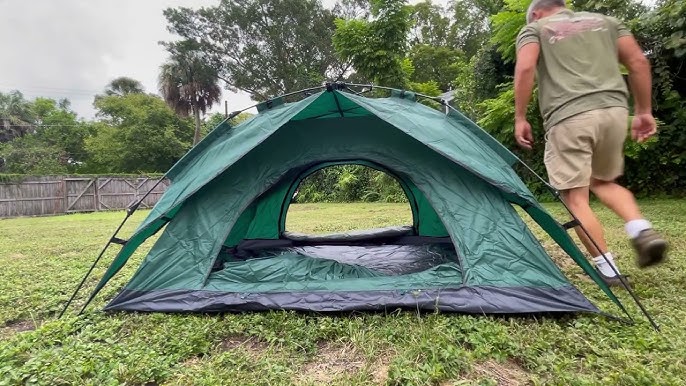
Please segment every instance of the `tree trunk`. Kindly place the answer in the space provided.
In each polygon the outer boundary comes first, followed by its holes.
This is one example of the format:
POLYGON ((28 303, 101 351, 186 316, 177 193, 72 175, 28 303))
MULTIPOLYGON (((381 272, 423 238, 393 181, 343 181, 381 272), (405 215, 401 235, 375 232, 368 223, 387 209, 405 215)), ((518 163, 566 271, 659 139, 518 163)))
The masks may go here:
POLYGON ((201 135, 201 127, 200 114, 199 109, 194 107, 193 109, 195 120, 195 129, 193 142, 193 146, 195 146, 199 141, 200 143, 201 135))

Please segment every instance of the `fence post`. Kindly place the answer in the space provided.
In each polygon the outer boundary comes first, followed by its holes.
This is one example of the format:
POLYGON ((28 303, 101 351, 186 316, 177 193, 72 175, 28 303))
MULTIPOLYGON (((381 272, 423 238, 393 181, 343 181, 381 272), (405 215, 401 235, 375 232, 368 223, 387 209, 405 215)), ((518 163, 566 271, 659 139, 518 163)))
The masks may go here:
POLYGON ((96 212, 100 210, 100 204, 99 206, 100 201, 99 196, 99 188, 98 190, 99 178, 94 176, 93 180, 94 194, 94 211, 96 211, 96 212))
POLYGON ((68 187, 67 181, 65 176, 61 176, 62 183, 64 200, 63 203, 62 213, 66 213, 67 209, 69 208, 68 187))

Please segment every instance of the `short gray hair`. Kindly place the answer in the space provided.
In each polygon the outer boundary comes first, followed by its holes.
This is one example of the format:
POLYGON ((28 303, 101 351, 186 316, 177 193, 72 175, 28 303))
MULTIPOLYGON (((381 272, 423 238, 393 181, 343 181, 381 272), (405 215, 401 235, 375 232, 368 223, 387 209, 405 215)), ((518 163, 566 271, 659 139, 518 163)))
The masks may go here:
POLYGON ((565 0, 533 0, 530 5, 527 11, 526 16, 526 22, 529 23, 532 21, 533 16, 533 12, 540 9, 549 9, 557 7, 566 7, 566 3, 565 0))

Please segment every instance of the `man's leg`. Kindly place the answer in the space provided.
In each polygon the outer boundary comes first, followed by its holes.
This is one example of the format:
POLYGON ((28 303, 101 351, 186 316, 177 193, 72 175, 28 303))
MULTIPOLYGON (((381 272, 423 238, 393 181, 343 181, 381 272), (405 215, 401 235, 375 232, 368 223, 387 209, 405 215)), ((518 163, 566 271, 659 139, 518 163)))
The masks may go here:
POLYGON ((589 205, 589 193, 592 174, 595 143, 602 112, 598 111, 589 111, 566 119, 550 129, 548 132, 544 159, 551 185, 557 189, 570 210, 583 226, 590 236, 590 239, 580 227, 575 228, 576 233, 593 259, 594 265, 608 285, 621 285, 618 275, 619 271, 614 263, 613 255, 608 251, 602 226, 589 205))
POLYGON ((626 232, 637 252, 637 262, 639 266, 643 268, 663 262, 668 247, 667 242, 654 231, 651 223, 643 217, 632 193, 627 189, 613 182, 597 180, 599 179, 592 179, 591 190, 600 200, 603 204, 614 212, 624 220, 626 232))
POLYGON ((614 261, 614 257, 608 250, 607 244, 604 235, 604 230, 600 222, 590 207, 589 196, 589 187, 580 187, 561 191, 562 198, 569 208, 572 213, 579 221, 583 225, 583 230, 580 225, 574 228, 577 235, 588 252, 593 258, 596 268, 602 275, 608 284, 617 285, 621 283, 616 275, 620 272, 614 261))
POLYGON ((583 226, 595 243, 595 245, 580 227, 574 227, 579 238, 591 256, 599 256, 607 252, 607 247, 602 226, 590 206, 589 199, 589 187, 580 187, 567 190, 561 192, 562 197, 570 210, 583 226))
POLYGON ((592 163, 592 175, 590 189, 601 201, 604 205, 613 211, 625 221, 625 229, 637 253, 637 262, 640 267, 645 267, 659 263, 664 259, 667 248, 667 242, 663 239, 652 229, 652 225, 643 217, 632 193, 613 181, 623 173, 624 161, 623 148, 627 133, 627 125, 628 111, 623 108, 607 108, 599 117, 599 123, 592 163))
POLYGON ((633 194, 629 190, 614 182, 606 181, 602 181, 592 177, 590 190, 603 204, 614 212, 627 223, 634 220, 641 220, 642 216, 633 194))

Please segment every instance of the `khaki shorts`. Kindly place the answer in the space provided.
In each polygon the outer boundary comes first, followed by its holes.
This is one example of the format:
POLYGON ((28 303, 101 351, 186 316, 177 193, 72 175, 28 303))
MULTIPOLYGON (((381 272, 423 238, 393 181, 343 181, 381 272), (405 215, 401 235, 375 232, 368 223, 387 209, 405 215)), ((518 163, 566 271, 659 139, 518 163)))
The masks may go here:
POLYGON ((611 107, 585 112, 565 119, 549 129, 546 135, 545 155, 544 159, 550 183, 555 189, 562 190, 588 186, 592 178, 605 181, 612 181, 623 174, 624 164, 623 147, 628 134, 628 109, 620 107, 611 107))

